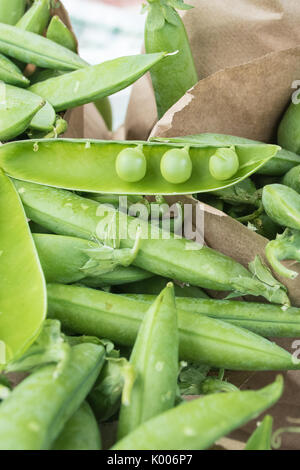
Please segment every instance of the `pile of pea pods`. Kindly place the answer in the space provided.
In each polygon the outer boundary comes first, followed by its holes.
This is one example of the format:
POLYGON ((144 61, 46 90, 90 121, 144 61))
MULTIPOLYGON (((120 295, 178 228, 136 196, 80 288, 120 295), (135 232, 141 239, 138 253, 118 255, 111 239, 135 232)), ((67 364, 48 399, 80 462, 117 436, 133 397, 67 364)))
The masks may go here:
MULTIPOLYGON (((281 262, 287 259, 300 262, 300 159, 296 128, 298 108, 294 105, 288 110, 279 127, 278 146, 232 136, 204 134, 168 139, 152 139, 148 141, 117 141, 62 138, 67 126, 64 116, 67 110, 93 101, 110 127, 111 121, 108 96, 128 86, 150 70, 159 118, 198 80, 186 31, 177 10, 191 8, 181 0, 148 0, 145 32, 146 54, 120 58, 91 67, 78 56, 75 36, 55 13, 55 1, 0 0, 0 90, 3 101, 0 114, 0 309, 0 450, 99 450, 103 448, 101 430, 117 425, 117 431, 110 445, 110 450, 208 450, 221 438, 257 418, 280 399, 284 386, 282 374, 263 389, 241 391, 226 379, 226 371, 284 371, 300 369, 300 361, 268 338, 296 338, 300 332, 300 309, 291 305, 287 288, 272 275, 295 279, 298 274, 281 262), (267 238, 266 257, 273 272, 255 252, 248 268, 182 233, 186 213, 178 201, 171 218, 166 196, 191 195, 223 211, 267 238), (212 298, 214 293, 223 293, 223 301, 212 298), (250 294, 253 301, 242 300, 250 294)), ((277 445, 282 429, 273 433, 273 416, 265 415, 245 445, 245 450, 269 450, 277 445)))

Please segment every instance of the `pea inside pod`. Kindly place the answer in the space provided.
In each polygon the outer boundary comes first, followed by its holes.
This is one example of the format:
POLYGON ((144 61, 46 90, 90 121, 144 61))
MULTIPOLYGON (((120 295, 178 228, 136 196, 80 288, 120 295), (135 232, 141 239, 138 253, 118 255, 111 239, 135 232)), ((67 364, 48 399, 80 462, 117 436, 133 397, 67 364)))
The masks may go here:
POLYGON ((212 191, 233 185, 246 178, 254 172, 277 153, 278 147, 271 145, 239 145, 235 147, 240 163, 239 171, 231 178, 221 182, 217 180, 210 174, 209 167, 210 159, 215 153, 218 148, 209 146, 190 146, 189 151, 189 157, 192 163, 192 175, 187 181, 176 184, 168 182, 161 173, 161 163, 167 152, 176 150, 176 155, 180 154, 186 163, 187 156, 184 144, 168 144, 143 142, 80 140, 60 139, 54 140, 44 140, 21 141, 4 145, 0 149, 0 164, 6 173, 14 178, 46 185, 81 191, 117 194, 191 194, 212 191), (141 177, 144 171, 140 172, 141 164, 144 168, 144 159, 136 152, 139 145, 143 145, 143 151, 147 164, 146 174, 142 179, 133 183, 125 181, 118 176, 116 169, 117 160, 122 152, 126 150, 125 163, 128 159, 128 152, 134 150, 134 160, 139 159, 138 176, 141 177))
POLYGON ((140 145, 136 148, 128 148, 121 151, 118 155, 116 161, 116 172, 119 178, 124 181, 130 183, 138 182, 144 178, 147 170, 147 164, 142 145, 140 145))
POLYGON ((162 175, 167 182, 174 184, 179 184, 184 183, 189 180, 192 174, 193 165, 189 154, 188 147, 183 149, 172 149, 167 151, 162 157, 160 167, 162 175))
POLYGON ((229 179, 233 177, 237 172, 239 168, 239 161, 238 156, 233 146, 229 148, 222 148, 218 149, 215 153, 210 159, 209 166, 210 172, 214 178, 221 181, 229 179))

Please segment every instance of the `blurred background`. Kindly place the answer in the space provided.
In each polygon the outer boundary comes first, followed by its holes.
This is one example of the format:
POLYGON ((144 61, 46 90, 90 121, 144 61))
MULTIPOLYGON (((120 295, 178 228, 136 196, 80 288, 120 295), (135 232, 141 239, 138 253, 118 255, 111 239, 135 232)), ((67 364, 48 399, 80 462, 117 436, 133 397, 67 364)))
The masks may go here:
MULTIPOLYGON (((118 57, 140 53, 143 41, 143 32, 146 15, 141 15, 142 0, 63 0, 63 3, 69 13, 73 27, 79 42, 80 54, 83 58, 91 64, 95 64, 118 57)), ((110 98, 112 103, 114 119, 113 128, 117 129, 124 121, 130 93, 130 88, 114 95, 110 98)))

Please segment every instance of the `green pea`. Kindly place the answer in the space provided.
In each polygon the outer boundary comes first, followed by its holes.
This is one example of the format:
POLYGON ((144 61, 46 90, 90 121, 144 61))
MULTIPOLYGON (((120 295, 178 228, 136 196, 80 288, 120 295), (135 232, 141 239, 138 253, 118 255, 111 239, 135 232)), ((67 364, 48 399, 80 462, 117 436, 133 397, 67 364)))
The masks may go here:
POLYGON ((232 178, 236 174, 239 169, 239 159, 234 147, 233 146, 229 148, 221 148, 216 151, 214 155, 210 158, 209 167, 210 172, 212 176, 216 179, 221 181, 226 180, 232 178))
POLYGON ((161 160, 160 168, 162 175, 167 182, 174 184, 179 184, 184 183, 189 180, 192 174, 193 165, 190 157, 188 149, 172 149, 166 152, 163 156, 161 160))
POLYGON ((147 165, 146 158, 142 150, 142 146, 138 146, 137 148, 128 148, 121 151, 118 155, 116 161, 116 172, 120 179, 127 182, 132 183, 137 182, 141 180, 145 177, 147 169, 147 165))

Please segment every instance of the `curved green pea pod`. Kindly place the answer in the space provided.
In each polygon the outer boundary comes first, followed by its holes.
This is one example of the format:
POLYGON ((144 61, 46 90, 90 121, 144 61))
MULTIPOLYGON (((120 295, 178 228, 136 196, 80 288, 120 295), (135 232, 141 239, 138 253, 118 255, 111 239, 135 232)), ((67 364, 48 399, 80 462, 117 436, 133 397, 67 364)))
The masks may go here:
MULTIPOLYGON (((147 54, 123 57, 92 66, 87 66, 80 70, 49 79, 35 84, 30 87, 31 90, 49 101, 53 106, 57 112, 61 111, 92 102, 115 93, 127 87, 137 80, 143 75, 155 64, 166 56, 163 52, 158 54, 147 54)), ((0 41, 1 39, 1 29, 0 31, 0 41)))
MULTIPOLYGON (((150 278, 152 279, 143 280, 132 283, 127 283, 118 287, 118 290, 123 293, 142 294, 147 294, 158 295, 170 280, 159 276, 154 276, 150 278)), ((209 298, 207 294, 200 288, 187 285, 181 285, 175 283, 174 285, 175 295, 178 297, 206 298, 209 298)))
POLYGON ((22 75, 21 71, 19 69, 14 63, 4 56, 5 55, 0 54, 0 80, 8 84, 15 85, 21 87, 25 87, 29 86, 30 82, 26 77, 22 75))
POLYGON ((53 16, 48 27, 47 32, 47 38, 58 44, 63 46, 76 53, 77 47, 77 42, 73 34, 57 15, 53 16))
POLYGON ((298 230, 300 230, 300 195, 292 189, 286 186, 279 184, 272 184, 264 187, 262 196, 262 200, 265 211, 270 218, 276 223, 282 226, 298 230))
POLYGON ((88 403, 84 402, 65 425, 65 427, 52 446, 52 450, 101 450, 101 438, 97 421, 88 403))
POLYGON ((55 375, 55 366, 47 366, 39 369, 18 385, 10 395, 0 406, 0 450, 42 450, 50 449, 53 443, 64 427, 67 422, 76 411, 85 398, 92 387, 103 365, 105 357, 105 349, 100 345, 86 343, 72 347, 70 360, 67 367, 63 369, 59 375, 55 375))
POLYGON ((144 316, 131 354, 130 361, 135 373, 135 378, 130 395, 124 401, 124 393, 119 417, 118 432, 118 439, 122 438, 131 432, 141 424, 173 407, 175 403, 177 388, 178 364, 178 336, 177 313, 175 302, 173 284, 169 283, 156 299, 144 316))
MULTIPOLYGON (((152 138, 151 141, 192 144, 220 146, 245 145, 254 144, 259 145, 263 145, 263 143, 258 141, 229 135, 204 133, 202 134, 171 138, 152 138)), ((257 170, 257 173, 262 175, 277 176, 281 176, 295 166, 300 164, 300 156, 283 148, 278 151, 276 155, 257 170)))
POLYGON ((295 260, 300 262, 300 232, 293 230, 288 229, 282 234, 277 236, 276 240, 273 240, 268 243, 266 247, 266 256, 268 261, 272 267, 274 271, 283 276, 291 279, 295 279, 299 274, 299 273, 285 267, 280 261, 285 260, 295 260))
POLYGON ((34 73, 30 76, 30 81, 32 85, 36 83, 40 82, 56 77, 63 75, 65 73, 71 73, 69 72, 56 70, 50 69, 41 69, 37 68, 34 73))
POLYGON ((110 132, 112 130, 113 122, 112 106, 108 97, 102 99, 94 101, 94 104, 101 115, 107 127, 110 132))
POLYGON ((102 369, 94 387, 88 396, 88 401, 90 404, 97 419, 101 422, 105 422, 115 415, 120 407, 121 403, 122 390, 125 385, 127 380, 131 383, 127 386, 132 387, 132 378, 127 376, 129 363, 125 358, 112 358, 108 357, 104 366, 102 369))
POLYGON ((0 312, 0 342, 4 349, 5 355, 0 357, 0 367, 21 355, 34 341, 38 335, 46 315, 46 288, 42 271, 31 235, 29 230, 24 211, 17 193, 11 182, 0 170, 0 312))
POLYGON ((34 130, 47 132, 52 130, 55 122, 56 116, 55 110, 54 109, 51 104, 47 101, 46 102, 44 106, 43 106, 41 110, 39 110, 31 121, 29 127, 34 130))
MULTIPOLYGON (((5 172, 15 178, 52 186, 81 191, 117 194, 167 195, 190 194, 213 191, 234 185, 245 179, 276 154, 278 147, 270 145, 261 146, 253 145, 245 145, 237 146, 236 151, 240 161, 240 169, 233 178, 221 182, 213 178, 209 171, 209 164, 210 158, 215 152, 216 148, 212 147, 191 146, 189 152, 193 166, 192 177, 184 183, 173 184, 165 180, 160 171, 161 161, 165 153, 171 149, 185 147, 180 144, 164 144, 144 142, 79 140, 67 139, 57 139, 54 141, 40 140, 14 142, 0 148, 0 163, 5 172), (135 148, 141 146, 147 165, 146 175, 142 180, 132 183, 127 182, 117 176, 116 163, 119 154, 126 149, 135 148)), ((40 95, 38 86, 29 88, 40 95)))
MULTIPOLYGON (((187 298, 176 297, 176 302, 177 308, 181 311, 204 315, 226 322, 233 324, 239 327, 247 329, 259 335, 267 337, 294 337, 300 334, 300 309, 289 307, 291 308, 281 307, 276 305, 229 300, 223 300, 187 298)), ((155 297, 152 295, 127 294, 126 297, 137 301, 147 303, 149 306, 155 297)))
POLYGON ((26 90, 9 85, 0 82, 0 140, 9 140, 14 138, 23 133, 30 123, 33 117, 45 103, 42 98, 26 90))
POLYGON ((298 104, 290 103, 290 104, 283 117, 280 123, 278 130, 277 139, 279 144, 289 150, 298 154, 299 154, 300 150, 300 138, 299 125, 298 123, 300 114, 300 108, 298 104))
POLYGON ((78 282, 91 286, 96 287, 107 285, 113 285, 125 282, 134 282, 141 279, 147 279, 153 275, 133 266, 124 267, 120 266, 116 267, 114 271, 101 274, 94 274, 85 267, 91 258, 89 254, 90 250, 100 248, 98 243, 78 238, 47 234, 34 234, 33 237, 39 257, 47 282, 55 282, 68 284, 78 282))
POLYGON ((160 1, 150 2, 146 7, 149 11, 145 27, 145 48, 147 53, 165 51, 170 53, 165 62, 157 65, 151 70, 151 76, 156 98, 158 117, 160 119, 170 107, 180 99, 185 93, 189 89, 197 83, 198 77, 184 24, 175 9, 176 8, 187 9, 191 7, 180 2, 180 8, 178 2, 175 6, 173 1, 160 1))
POLYGON ((274 383, 257 391, 244 391, 209 395, 184 404, 162 414, 143 424, 138 428, 115 445, 111 450, 145 450, 149 449, 166 450, 199 450, 209 448, 215 441, 254 418, 278 401, 283 391, 283 381, 282 376, 278 376, 274 383))
POLYGON ((300 193, 300 165, 298 165, 287 172, 284 176, 281 183, 293 189, 299 193, 300 193))
POLYGON ((0 23, 0 52, 19 60, 34 64, 40 67, 62 70, 73 70, 86 67, 87 63, 76 54, 66 48, 55 43, 44 37, 28 31, 25 31, 16 26, 12 26, 0 23))
POLYGON ((271 450, 272 429, 273 423, 273 419, 271 415, 266 415, 263 420, 258 426, 257 428, 250 437, 246 444, 244 450, 271 450))
POLYGON ((124 213, 96 202, 67 191, 15 180, 13 180, 24 205, 28 218, 57 234, 74 236, 92 240, 107 240, 107 233, 119 232, 120 238, 120 248, 132 249, 136 242, 138 231, 141 235, 141 244, 132 265, 167 278, 172 278, 195 286, 217 290, 228 290, 244 294, 262 295, 274 302, 287 304, 288 300, 284 290, 261 281, 240 264, 234 260, 207 247, 169 233, 167 239, 164 238, 165 232, 144 220, 131 217, 124 213), (126 233, 122 232, 127 226, 126 233))
MULTIPOLYGON (((180 300, 192 300, 192 299, 177 299, 180 342, 179 349, 180 358, 185 361, 205 364, 214 367, 232 370, 273 370, 300 369, 300 364, 289 353, 271 342, 251 332, 228 323, 196 313, 182 310, 180 300)), ((108 338, 112 341, 123 346, 132 346, 136 339, 142 320, 149 307, 149 302, 140 301, 136 299, 78 286, 67 286, 56 284, 48 284, 48 317, 60 320, 63 326, 72 332, 108 338)), ((197 301, 210 302, 207 300, 197 299, 197 301)), ((285 313, 280 311, 283 318, 285 313)))
POLYGON ((21 18, 24 13, 26 5, 26 0, 0 0, 0 22, 6 24, 15 25, 20 18, 21 18))
POLYGON ((37 34, 42 34, 47 26, 50 16, 50 0, 35 0, 33 4, 16 24, 16 28, 17 27, 25 31, 28 31, 37 34))

